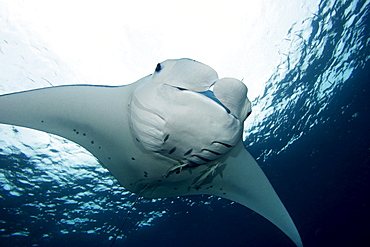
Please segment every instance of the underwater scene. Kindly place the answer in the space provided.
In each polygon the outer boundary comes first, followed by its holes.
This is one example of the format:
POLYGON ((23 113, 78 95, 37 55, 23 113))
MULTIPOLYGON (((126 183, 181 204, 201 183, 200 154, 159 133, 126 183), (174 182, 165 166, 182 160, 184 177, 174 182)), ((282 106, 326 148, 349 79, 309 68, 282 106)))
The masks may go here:
MULTIPOLYGON (((292 23, 281 41, 280 60, 266 76, 262 91, 252 99, 252 113, 245 122, 244 144, 263 170, 290 214, 302 238, 303 246, 370 246, 370 74, 370 0, 322 0, 314 2, 315 7, 298 23, 292 23)), ((244 206, 219 197, 205 195, 150 199, 140 197, 126 190, 118 182, 91 154, 78 145, 63 138, 16 126, 0 125, 0 246, 163 246, 226 246, 294 246, 293 242, 281 231, 267 220, 244 206)), ((65 84, 78 83, 78 75, 61 61, 57 55, 35 39, 27 38, 31 35, 6 19, 6 10, 0 10, 0 94, 24 90, 65 84)), ((303 9, 311 1, 301 1, 303 9)), ((276 4, 287 4, 282 0, 278 0, 276 4)), ((146 74, 138 74, 138 79, 146 74)))

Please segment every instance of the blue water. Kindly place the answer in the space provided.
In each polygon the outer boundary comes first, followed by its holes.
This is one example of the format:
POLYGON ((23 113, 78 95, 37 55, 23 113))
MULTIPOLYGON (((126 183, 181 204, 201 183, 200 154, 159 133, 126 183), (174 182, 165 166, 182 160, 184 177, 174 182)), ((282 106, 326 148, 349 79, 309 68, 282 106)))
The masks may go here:
MULTIPOLYGON (((291 47, 267 82, 265 93, 253 101, 254 109, 246 129, 246 145, 263 169, 290 213, 300 233, 305 246, 370 246, 370 114, 369 107, 370 59, 369 1, 328 1, 322 0, 318 11, 304 21, 305 30, 298 30, 293 24, 285 40, 291 47)), ((56 141, 65 144, 65 140, 51 139, 45 134, 44 142, 35 147, 26 142, 22 148, 0 141, 0 211, 0 246, 109 246, 136 196, 124 190, 107 171, 97 164, 86 153, 75 153, 70 148, 68 153, 52 148, 56 141)), ((193 196, 155 200, 139 199, 114 246, 293 246, 289 239, 268 221, 244 207, 216 197, 202 196, 193 196)), ((22 140, 23 129, 9 128, 12 135, 22 140)))

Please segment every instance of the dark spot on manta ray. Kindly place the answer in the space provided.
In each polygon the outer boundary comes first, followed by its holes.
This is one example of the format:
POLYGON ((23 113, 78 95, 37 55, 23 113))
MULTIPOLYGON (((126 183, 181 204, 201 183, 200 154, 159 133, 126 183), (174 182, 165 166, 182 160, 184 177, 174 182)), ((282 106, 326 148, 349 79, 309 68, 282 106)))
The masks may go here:
POLYGON ((79 133, 77 130, 76 132, 77 136, 79 133))
POLYGON ((76 132, 76 129, 73 129, 74 132, 76 132))
POLYGON ((162 68, 161 69, 161 65, 162 64, 158 63, 155 69, 156 72, 159 72, 162 68))
POLYGON ((108 160, 111 160, 111 157, 108 157, 108 160))
POLYGON ((94 141, 91 141, 91 144, 94 144, 94 141))
POLYGON ((192 148, 190 149, 185 153, 184 152, 184 156, 188 155, 189 154, 194 150, 192 148))
POLYGON ((83 136, 86 136, 86 133, 83 133, 83 136))
POLYGON ((98 148, 99 149, 101 149, 100 145, 98 148))
POLYGON ((223 195, 226 195, 226 193, 223 193, 223 195))
POLYGON ((169 134, 167 134, 164 139, 164 143, 165 142, 168 140, 169 136, 169 134))
POLYGON ((133 157, 130 159, 135 160, 135 158, 133 157))
POLYGON ((172 154, 174 151, 175 153, 176 147, 175 147, 173 148, 169 151, 169 154, 172 154))
POLYGON ((162 182, 162 180, 157 180, 158 182, 162 182))
POLYGON ((41 120, 41 123, 44 123, 44 120, 41 120))
POLYGON ((177 190, 177 188, 174 188, 174 190, 177 190))
POLYGON ((139 142, 141 141, 137 138, 135 138, 137 142, 139 142))
POLYGON ((148 174, 145 170, 144 173, 144 177, 148 177, 148 174))

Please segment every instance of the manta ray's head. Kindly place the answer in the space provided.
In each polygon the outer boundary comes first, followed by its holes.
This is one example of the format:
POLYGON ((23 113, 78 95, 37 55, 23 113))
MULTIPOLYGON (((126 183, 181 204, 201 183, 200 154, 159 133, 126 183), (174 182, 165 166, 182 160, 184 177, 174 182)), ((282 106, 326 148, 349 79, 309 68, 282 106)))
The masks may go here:
POLYGON ((130 104, 130 120, 132 133, 136 139, 146 150, 157 152, 170 158, 175 159, 181 163, 202 164, 215 160, 227 152, 240 140, 244 121, 251 111, 251 104, 247 97, 247 87, 240 81, 233 78, 218 79, 218 75, 213 69, 206 65, 190 59, 168 60, 157 64, 153 74, 147 79, 148 81, 134 91, 130 104))

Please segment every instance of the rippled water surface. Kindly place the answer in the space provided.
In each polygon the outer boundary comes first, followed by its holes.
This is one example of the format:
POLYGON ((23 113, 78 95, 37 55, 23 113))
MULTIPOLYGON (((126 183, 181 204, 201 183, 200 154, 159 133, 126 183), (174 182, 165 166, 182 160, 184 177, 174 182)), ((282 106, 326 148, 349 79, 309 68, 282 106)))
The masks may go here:
MULTIPOLYGON (((344 1, 321 0, 316 11, 299 23, 293 23, 282 43, 281 61, 265 84, 265 91, 253 101, 253 113, 246 123, 245 144, 262 167, 290 213, 301 235, 305 246, 370 246, 370 207, 369 202, 370 188, 369 171, 370 157, 369 98, 370 59, 369 1, 362 0, 344 1)), ((106 246, 110 245, 127 212, 137 197, 128 192, 88 153, 75 144, 47 134, 16 127, 1 125, 0 134, 0 246, 106 246)), ((288 238, 269 222, 244 207, 219 198, 206 196, 195 196, 152 200, 139 198, 115 245, 120 246, 292 246, 288 238)), ((21 40, 8 26, 0 35, 0 62, 19 83, 10 82, 4 79, 0 83, 0 91, 7 92, 60 84, 64 81, 76 82, 76 76, 60 64, 51 51, 39 49, 38 45, 21 40), (39 70, 28 70, 27 63, 39 70), (52 62, 42 60, 45 53, 52 62)))

